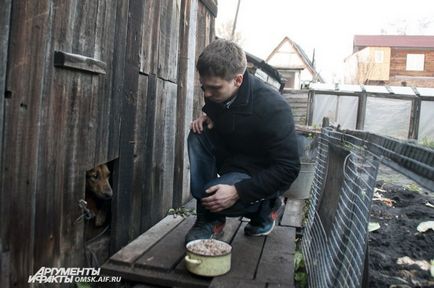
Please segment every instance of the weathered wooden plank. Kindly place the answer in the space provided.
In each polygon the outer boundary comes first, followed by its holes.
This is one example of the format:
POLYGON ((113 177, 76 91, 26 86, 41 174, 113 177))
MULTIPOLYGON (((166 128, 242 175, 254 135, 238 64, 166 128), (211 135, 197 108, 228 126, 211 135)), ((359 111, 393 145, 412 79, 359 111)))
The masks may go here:
POLYGON ((210 284, 209 288, 264 288, 268 287, 266 282, 262 282, 254 280, 238 279, 229 278, 223 277, 215 277, 210 284))
POLYGON ((224 229, 224 234, 219 240, 229 243, 231 243, 237 233, 240 228, 241 224, 242 224, 238 217, 234 218, 235 217, 227 217, 226 219, 226 223, 224 229))
POLYGON ((302 227, 303 223, 302 223, 304 215, 303 212, 304 207, 305 203, 305 200, 291 199, 287 199, 287 200, 284 213, 281 220, 280 225, 284 226, 301 227, 302 227))
POLYGON ((267 288, 291 288, 295 287, 294 284, 290 283, 268 283, 268 284, 267 288))
POLYGON ((112 84, 111 93, 112 97, 110 111, 110 120, 109 118, 110 125, 109 140, 110 138, 108 150, 109 159, 114 159, 119 157, 121 127, 120 122, 122 93, 124 85, 124 73, 126 46, 128 7, 126 1, 115 1, 115 21, 114 38, 112 71, 112 84))
POLYGON ((0 277, 0 284, 2 288, 9 288, 10 286, 10 278, 11 274, 10 265, 10 252, 3 252, 3 248, 0 242, 0 277))
MULTIPOLYGON (((296 102, 288 101, 289 105, 290 105, 291 109, 295 109, 300 108, 307 109, 307 102, 296 102)), ((307 113, 307 110, 306 111, 307 113)))
POLYGON ((163 238, 154 246, 135 262, 135 267, 143 267, 150 268, 148 267, 163 269, 167 271, 175 268, 177 264, 181 261, 185 253, 184 238, 187 232, 193 224, 196 218, 194 217, 187 217, 184 221, 163 238))
POLYGON ((265 237, 248 237, 244 235, 244 228, 247 223, 242 223, 232 243, 232 267, 230 272, 223 276, 220 277, 225 278, 240 278, 248 280, 253 280, 255 276, 256 269, 261 253, 264 242, 265 237))
POLYGON ((161 287, 174 287, 197 288, 208 287, 210 282, 209 278, 201 277, 192 277, 191 273, 170 272, 152 269, 131 269, 130 267, 115 265, 111 263, 105 263, 101 268, 101 272, 106 275, 115 276, 121 276, 123 280, 127 280, 157 285, 161 287))
POLYGON ((78 169, 80 156, 76 153, 83 150, 73 149, 79 137, 77 131, 81 99, 78 95, 82 92, 80 75, 76 74, 72 75, 71 70, 55 69, 53 65, 54 49, 71 51, 75 18, 70 16, 75 14, 76 1, 58 1, 51 6, 49 25, 49 38, 45 44, 47 48, 44 78, 39 80, 46 82, 43 92, 44 96, 40 114, 41 120, 40 126, 41 132, 38 155, 38 191, 43 191, 36 197, 36 208, 35 235, 36 243, 33 257, 36 259, 35 266, 43 266, 49 263, 62 263, 66 266, 81 262, 83 258, 83 237, 83 223, 74 224, 74 220, 82 213, 77 205, 78 199, 83 198, 84 190, 84 173, 78 169))
POLYGON ((160 22, 160 12, 159 14, 160 1, 153 0, 149 0, 144 2, 144 16, 142 24, 142 41, 140 51, 140 73, 151 74, 149 73, 157 74, 158 52, 159 47, 158 34, 160 22))
POLYGON ((155 74, 150 74, 148 78, 147 98, 146 111, 145 115, 146 117, 144 131, 144 144, 142 145, 138 143, 144 150, 142 155, 144 164, 142 167, 142 173, 137 175, 147 182, 144 182, 144 190, 147 192, 142 195, 141 210, 145 214, 141 216, 141 232, 146 230, 159 221, 158 217, 153 204, 159 201, 157 197, 159 197, 157 190, 156 192, 155 184, 152 177, 153 168, 154 146, 155 140, 154 142, 156 127, 156 120, 155 115, 156 111, 156 101, 157 79, 155 74))
POLYGON ((94 162, 94 167, 101 163, 108 162, 118 157, 118 151, 111 149, 119 144, 119 131, 120 115, 119 111, 114 107, 121 95, 117 93, 113 93, 113 87, 115 84, 113 80, 114 73, 113 69, 114 65, 113 61, 114 57, 115 38, 116 24, 116 15, 117 1, 112 0, 108 1, 104 0, 98 0, 98 8, 95 29, 95 38, 94 57, 106 63, 106 75, 102 75, 92 78, 92 85, 97 88, 98 94, 93 104, 96 108, 92 107, 92 111, 95 111, 95 120, 94 127, 89 127, 89 129, 94 129, 96 134, 94 162))
POLYGON ((295 252, 295 228, 280 227, 278 225, 266 238, 264 247, 262 252, 262 256, 259 262, 255 279, 263 282, 286 283, 292 284, 294 275, 293 274, 294 270, 293 263, 294 261, 293 256, 295 252))
POLYGON ((160 0, 160 26, 158 42, 159 40, 158 49, 158 64, 157 75, 161 78, 175 83, 177 82, 178 62, 179 31, 180 5, 180 0, 160 0))
POLYGON ((142 226, 141 219, 146 219, 149 209, 143 210, 142 207, 142 201, 150 205, 152 204, 145 201, 152 201, 144 198, 148 198, 149 191, 146 193, 142 193, 149 180, 146 173, 146 155, 147 149, 153 149, 150 147, 146 146, 146 141, 148 130, 146 129, 148 124, 146 121, 147 117, 148 83, 148 77, 144 75, 140 74, 139 79, 137 100, 136 104, 137 110, 135 122, 134 137, 134 174, 132 196, 132 211, 133 219, 138 219, 131 224, 132 228, 132 238, 134 238, 141 234, 145 230, 142 226))
MULTIPOLYGON (((149 201, 153 201, 150 212, 149 219, 151 225, 157 222, 166 214, 168 209, 172 207, 173 195, 173 181, 175 153, 175 139, 176 117, 176 98, 177 86, 170 82, 150 77, 150 84, 153 80, 156 83, 155 96, 153 91, 148 88, 148 95, 150 103, 148 103, 148 114, 149 120, 148 122, 150 134, 147 135, 152 144, 145 147, 152 149, 146 157, 147 167, 146 173, 148 180, 149 201)), ((144 204, 149 206, 149 202, 144 204)))
POLYGON ((185 148, 186 127, 185 123, 186 115, 186 95, 187 85, 186 81, 187 77, 189 39, 188 30, 189 32, 189 26, 190 0, 182 0, 180 12, 180 23, 185 23, 185 25, 181 25, 179 33, 179 49, 178 78, 177 104, 176 113, 177 111, 176 120, 177 126, 175 140, 174 186, 173 203, 174 207, 181 205, 183 201, 184 185, 187 185, 184 181, 185 177, 184 173, 187 172, 186 165, 186 159, 185 154, 186 150, 185 148))
MULTIPOLYGON (((0 21, 0 153, 3 151, 3 136, 5 109, 6 98, 12 97, 10 91, 6 91, 6 78, 8 54, 10 23, 12 0, 0 0, 0 21)), ((3 158, 0 154, 0 180, 1 184, 0 185, 0 216, 2 219, 2 225, 0 225, 0 276, 0 286, 6 288, 10 287, 9 282, 10 273, 9 268, 10 263, 9 252, 4 252, 2 251, 9 251, 8 234, 10 223, 10 213, 11 193, 4 189, 3 183, 5 180, 3 177, 3 158)))
POLYGON ((99 74, 106 74, 106 63, 96 59, 89 57, 77 54, 70 53, 62 51, 55 51, 54 56, 54 65, 57 67, 76 69, 79 70, 99 74))
POLYGON ((61 17, 55 12, 55 8, 50 5, 49 10, 49 14, 47 32, 45 43, 33 44, 31 45, 39 45, 45 48, 44 64, 45 68, 41 75, 36 76, 43 85, 42 92, 44 96, 41 100, 41 108, 39 112, 40 121, 39 125, 40 135, 38 146, 38 172, 37 191, 44 191, 44 193, 37 193, 35 200, 35 212, 34 229, 35 245, 33 255, 35 262, 35 267, 39 267, 51 262, 58 261, 61 256, 60 250, 62 219, 62 195, 55 192, 62 191, 67 194, 62 184, 64 175, 62 175, 64 170, 58 168, 63 166, 65 160, 63 150, 58 148, 59 143, 52 139, 65 139, 65 134, 64 123, 62 115, 55 109, 62 110, 60 103, 64 104, 64 99, 56 98, 64 93, 60 91, 56 94, 56 87, 53 83, 54 71, 52 64, 53 53, 52 48, 54 44, 56 35, 64 26, 57 27, 53 27, 53 23, 61 17))
POLYGON ((185 219, 181 217, 174 218, 171 214, 160 221, 160 222, 134 240, 111 257, 109 261, 115 263, 127 265, 131 265, 147 251, 156 243, 168 233, 171 231, 185 219))
POLYGON ((112 228, 112 251, 116 251, 128 243, 130 232, 130 222, 131 218, 129 214, 124 211, 131 211, 131 201, 133 185, 133 175, 134 143, 131 142, 134 138, 134 125, 136 110, 136 106, 139 76, 139 59, 137 56, 139 52, 141 41, 141 23, 143 19, 143 8, 142 1, 137 0, 128 2, 128 25, 126 42, 128 48, 125 55, 124 82, 122 97, 122 117, 121 126, 122 136, 120 142, 118 181, 116 189, 117 193, 112 201, 115 205, 112 206, 113 215, 112 228))
MULTIPOLYGON (((197 8, 196 34, 196 45, 195 52, 196 54, 194 58, 197 59, 204 49, 208 43, 206 39, 207 37, 206 24, 205 19, 206 21, 206 16, 207 10, 201 2, 200 2, 197 8)), ((198 73, 195 73, 194 87, 193 110, 193 119, 197 118, 202 114, 201 110, 204 104, 203 96, 203 91, 201 90, 201 86, 198 73)))
MULTIPOLYGON (((190 124, 193 119, 193 115, 195 92, 195 80, 196 72, 195 65, 196 57, 195 59, 196 51, 196 37, 198 0, 191 0, 191 4, 189 12, 188 33, 188 39, 187 64, 185 87, 186 87, 185 93, 185 120, 184 125, 186 133, 184 133, 184 159, 188 159, 187 139, 190 128, 190 124)), ((183 201, 186 201, 190 195, 190 185, 189 165, 188 161, 184 161, 184 171, 182 197, 183 201)), ((196 96, 200 99, 199 95, 196 96)))
MULTIPOLYGON (((49 35, 49 29, 51 6, 46 2, 13 2, 11 17, 6 90, 10 91, 9 98, 5 99, 4 108, 4 131, 3 137, 4 145, 3 158, 2 183, 4 191, 11 194, 9 203, 10 207, 9 214, 21 220, 16 225, 7 227, 8 241, 7 247, 10 252, 11 281, 10 286, 26 286, 28 277, 33 271, 35 260, 33 256, 35 244, 34 226, 38 176, 38 143, 40 136, 40 119, 41 104, 43 97, 44 82, 43 78, 49 35), (16 21, 16 19, 24 19, 27 21, 16 21)), ((52 232, 47 228, 45 232, 52 232)), ((46 248, 50 248, 48 243, 46 248)))
POLYGON ((217 17, 218 9, 216 1, 212 0, 200 0, 200 1, 207 9, 212 15, 212 16, 217 17))

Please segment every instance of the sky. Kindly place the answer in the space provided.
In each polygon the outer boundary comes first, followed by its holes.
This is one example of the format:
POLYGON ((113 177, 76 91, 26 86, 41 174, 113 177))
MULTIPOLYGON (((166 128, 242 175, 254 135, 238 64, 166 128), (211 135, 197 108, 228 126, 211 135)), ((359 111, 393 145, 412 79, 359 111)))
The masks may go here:
MULTIPOLYGON (((434 35, 434 0, 305 0, 301 1, 283 0, 241 0, 240 8, 235 31, 241 34, 241 46, 247 51, 265 60, 282 39, 286 36, 298 43, 311 59, 315 48, 315 56, 316 68, 327 82, 339 82, 342 77, 344 59, 352 53, 353 35, 369 35, 384 34, 384 29, 387 34, 395 35, 402 31, 409 35, 434 35), (425 28, 421 23, 426 23, 425 28)), ((216 31, 224 24, 229 25, 233 22, 238 0, 218 0, 218 13, 216 21, 216 31)))

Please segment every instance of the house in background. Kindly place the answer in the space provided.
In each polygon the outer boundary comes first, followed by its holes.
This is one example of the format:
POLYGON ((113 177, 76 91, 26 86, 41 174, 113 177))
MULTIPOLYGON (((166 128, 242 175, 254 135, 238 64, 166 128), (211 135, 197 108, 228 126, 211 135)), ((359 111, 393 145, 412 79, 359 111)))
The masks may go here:
POLYGON ((434 36, 385 35, 355 35, 353 42, 353 54, 345 59, 345 67, 344 82, 347 84, 390 85, 428 87, 434 87, 434 36))
POLYGON ((276 68, 286 82, 285 87, 287 89, 301 89, 313 82, 324 82, 319 73, 315 70, 313 60, 311 61, 301 47, 296 43, 287 37, 286 36, 267 58, 266 62, 276 68))

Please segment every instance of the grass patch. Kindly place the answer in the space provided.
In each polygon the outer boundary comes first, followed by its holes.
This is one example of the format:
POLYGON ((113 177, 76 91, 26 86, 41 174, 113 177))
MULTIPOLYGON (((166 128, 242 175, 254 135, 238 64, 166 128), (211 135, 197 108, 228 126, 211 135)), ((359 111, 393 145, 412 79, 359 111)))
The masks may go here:
POLYGON ((421 141, 419 143, 424 146, 429 148, 434 149, 434 139, 427 137, 423 137, 421 141))
POLYGON ((78 282, 76 283, 75 283, 77 288, 92 288, 92 285, 90 283, 86 282, 78 282))

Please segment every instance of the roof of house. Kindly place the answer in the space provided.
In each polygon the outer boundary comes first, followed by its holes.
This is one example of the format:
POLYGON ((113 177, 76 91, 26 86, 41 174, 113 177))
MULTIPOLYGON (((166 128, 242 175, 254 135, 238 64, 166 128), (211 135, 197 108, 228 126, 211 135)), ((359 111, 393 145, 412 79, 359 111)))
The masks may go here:
POLYGON ((387 47, 420 48, 434 48, 434 36, 407 35, 355 35, 353 41, 353 47, 387 47))
POLYGON ((280 50, 283 45, 287 42, 296 50, 299 55, 301 59, 305 64, 308 69, 320 82, 324 82, 324 81, 319 73, 315 69, 313 64, 305 52, 296 42, 292 41, 289 37, 285 36, 281 42, 279 44, 271 53, 267 58, 266 60, 267 62, 280 50))

